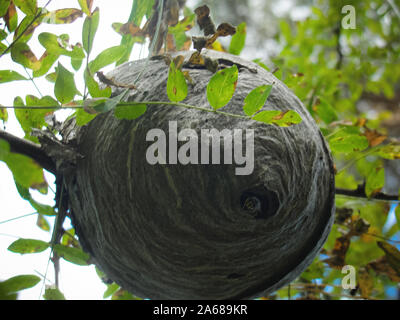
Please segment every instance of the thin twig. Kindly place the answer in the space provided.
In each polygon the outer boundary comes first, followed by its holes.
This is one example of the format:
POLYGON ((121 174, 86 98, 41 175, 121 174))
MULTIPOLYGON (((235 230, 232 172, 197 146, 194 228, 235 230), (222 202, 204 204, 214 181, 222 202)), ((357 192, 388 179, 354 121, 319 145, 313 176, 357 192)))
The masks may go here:
POLYGON ((0 224, 4 224, 9 222, 23 218, 37 214, 38 214, 38 212, 35 212, 31 213, 24 215, 12 218, 7 220, 1 221, 0 220, 0 224))
MULTIPOLYGON (((26 67, 24 65, 23 67, 25 72, 29 79, 33 84, 38 93, 39 93, 40 97, 43 97, 43 95, 37 85, 30 73, 28 71, 26 67)), ((5 42, 8 44, 6 45, 10 45, 8 41, 5 38, 5 42)))

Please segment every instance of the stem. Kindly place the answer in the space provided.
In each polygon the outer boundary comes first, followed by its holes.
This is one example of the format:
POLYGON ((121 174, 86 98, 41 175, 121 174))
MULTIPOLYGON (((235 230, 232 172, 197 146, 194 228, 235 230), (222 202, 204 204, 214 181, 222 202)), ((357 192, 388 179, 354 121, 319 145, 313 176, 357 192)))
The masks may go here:
MULTIPOLYGON (((40 97, 43 97, 43 95, 37 85, 30 73, 28 71, 26 67, 24 65, 23 67, 25 72, 29 79, 33 84, 38 93, 39 93, 40 97)), ((5 39, 5 42, 10 46, 9 42, 5 39)))
MULTIPOLYGON (((192 109, 214 113, 227 116, 249 120, 251 117, 243 115, 235 114, 216 110, 202 107, 195 106, 187 104, 177 102, 165 101, 141 101, 139 102, 122 102, 117 105, 120 106, 125 106, 127 107, 141 104, 152 105, 170 105, 190 109, 192 109)), ((76 105, 74 106, 66 106, 62 107, 58 106, 2 106, 2 108, 9 109, 26 109, 49 110, 54 110, 77 109, 84 109, 84 105, 76 105)))
POLYGON ((8 223, 9 222, 23 218, 37 214, 38 214, 38 212, 34 212, 32 213, 31 213, 24 215, 16 217, 6 220, 0 222, 0 224, 8 223))
POLYGON ((376 151, 381 146, 377 146, 366 150, 366 151, 361 152, 361 154, 360 156, 353 159, 352 159, 340 169, 337 171, 337 175, 338 174, 349 168, 355 163, 359 160, 366 157, 376 151))

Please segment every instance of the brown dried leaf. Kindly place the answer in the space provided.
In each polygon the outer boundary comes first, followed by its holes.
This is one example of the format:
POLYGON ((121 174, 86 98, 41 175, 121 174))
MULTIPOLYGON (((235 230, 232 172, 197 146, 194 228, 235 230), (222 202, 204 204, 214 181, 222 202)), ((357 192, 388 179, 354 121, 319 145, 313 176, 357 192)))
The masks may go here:
POLYGON ((15 30, 13 30, 12 21, 14 17, 17 13, 16 8, 13 2, 11 2, 9 6, 6 14, 3 18, 9 31, 11 32, 15 30))
POLYGON ((368 263, 367 267, 368 267, 372 268, 375 272, 379 274, 388 276, 392 282, 400 282, 400 276, 390 265, 387 260, 386 256, 385 256, 376 260, 369 263, 368 263))
POLYGON ((191 56, 189 60, 189 64, 198 65, 205 65, 205 61, 203 57, 200 53, 196 51, 191 56))
POLYGON ((194 82, 190 75, 189 71, 185 70, 187 71, 183 71, 183 74, 186 80, 192 85, 194 84, 194 82))
POLYGON ((172 51, 176 51, 176 46, 174 36, 171 34, 167 34, 166 41, 166 51, 168 52, 172 51))
POLYGON ((201 52, 202 49, 205 48, 208 40, 206 37, 199 37, 193 36, 192 38, 194 49, 198 51, 199 52, 201 52))
POLYGON ((275 120, 281 120, 285 115, 288 111, 284 111, 286 112, 283 112, 276 116, 271 119, 275 120))
POLYGON ((359 118, 355 124, 355 126, 362 127, 364 127, 367 121, 367 119, 365 118, 360 118, 360 120, 359 118))
POLYGON ((179 55, 173 59, 175 65, 177 69, 181 70, 182 67, 184 62, 184 57, 183 55, 179 55))
POLYGON ((387 135, 383 135, 378 132, 375 130, 371 130, 367 128, 364 134, 366 137, 369 143, 370 148, 371 147, 374 147, 381 144, 381 143, 387 139, 387 135))
POLYGON ((231 25, 228 23, 223 23, 218 26, 217 31, 218 36, 219 36, 226 37, 224 36, 234 35, 236 32, 236 28, 231 25))
POLYGON ((400 251, 394 246, 386 242, 380 241, 376 242, 380 248, 385 252, 385 256, 387 261, 392 268, 396 273, 399 277, 400 275, 400 251))
POLYGON ((358 277, 358 284, 362 298, 368 299, 369 298, 371 294, 373 289, 374 283, 372 276, 369 273, 367 268, 360 268, 358 272, 357 279, 358 277))
POLYGON ((195 9, 195 13, 197 17, 197 22, 201 30, 203 30, 205 36, 214 35, 216 32, 215 26, 210 16, 209 17, 210 11, 209 6, 205 5, 195 9))
POLYGON ((176 25, 179 21, 179 16, 180 6, 177 0, 170 0, 166 2, 166 7, 165 11, 167 11, 167 25, 172 26, 176 25))
POLYGON ((350 237, 347 233, 347 235, 343 236, 337 238, 335 242, 334 247, 331 253, 331 257, 323 261, 329 265, 334 268, 341 268, 344 264, 345 266, 345 257, 350 245, 350 237))
POLYGON ((370 225, 367 221, 361 218, 357 218, 352 224, 350 233, 353 235, 359 236, 368 232, 370 225))
POLYGON ((119 30, 120 32, 121 33, 126 35, 129 34, 133 37, 140 37, 145 36, 145 31, 141 29, 133 23, 132 22, 128 22, 128 23, 123 24, 119 30))

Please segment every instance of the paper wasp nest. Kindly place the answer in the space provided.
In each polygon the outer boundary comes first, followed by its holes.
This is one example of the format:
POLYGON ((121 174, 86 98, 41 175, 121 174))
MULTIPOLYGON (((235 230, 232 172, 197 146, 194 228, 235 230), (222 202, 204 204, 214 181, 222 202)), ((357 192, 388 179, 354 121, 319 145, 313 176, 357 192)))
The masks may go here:
MULTIPOLYGON (((334 207, 334 179, 333 164, 326 144, 316 124, 297 97, 281 82, 270 73, 257 65, 227 54, 204 50, 203 55, 219 61, 220 66, 238 64, 239 78, 235 94, 225 109, 233 113, 242 113, 243 100, 251 90, 261 85, 275 83, 264 107, 265 110, 295 110, 304 120, 298 125, 283 127, 168 105, 150 106, 145 114, 136 120, 118 120, 111 112, 99 115, 85 127, 73 129, 76 136, 76 149, 83 157, 66 177, 72 219, 84 249, 92 255, 97 265, 113 280, 125 289, 142 298, 159 299, 248 299, 271 293, 299 276, 319 252, 330 231, 334 207), (177 133, 184 129, 194 129, 200 138, 202 129, 254 130, 254 167, 251 174, 236 175, 237 164, 170 164, 150 164, 146 158, 146 153, 153 142, 146 141, 147 133, 156 127, 166 133, 167 144, 171 121, 177 125, 177 133)), ((148 62, 138 84, 138 90, 133 90, 129 99, 137 101, 168 101, 166 90, 168 67, 162 59, 153 59, 148 62)), ((201 107, 209 107, 206 95, 206 86, 212 74, 207 68, 185 66, 182 70, 188 70, 193 81, 184 103, 201 107)), ((108 75, 119 83, 132 84, 145 65, 145 60, 123 64, 108 75)), ((187 60, 191 53, 184 53, 187 60)))

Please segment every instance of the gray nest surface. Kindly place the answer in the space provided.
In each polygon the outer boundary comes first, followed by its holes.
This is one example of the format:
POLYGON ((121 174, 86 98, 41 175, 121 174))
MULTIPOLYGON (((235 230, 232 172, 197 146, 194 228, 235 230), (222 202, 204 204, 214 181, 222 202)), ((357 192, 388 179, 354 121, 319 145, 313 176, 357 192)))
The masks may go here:
MULTIPOLYGON (((150 106, 145 114, 136 120, 120 120, 114 117, 113 111, 99 115, 85 127, 74 127, 64 136, 73 137, 75 150, 82 155, 65 175, 71 216, 83 248, 91 254, 96 264, 114 281, 125 289, 142 298, 159 299, 249 299, 270 293, 294 280, 313 260, 320 250, 329 233, 334 211, 334 173, 332 160, 325 141, 313 119, 296 96, 278 79, 256 64, 225 53, 203 50, 202 55, 219 61, 220 67, 238 64, 239 78, 235 94, 223 111, 241 114, 244 99, 251 90, 261 85, 275 83, 263 110, 295 110, 304 119, 300 124, 289 127, 280 127, 249 120, 168 105, 150 106), (176 121, 179 130, 190 128, 200 134, 201 129, 232 129, 254 130, 254 171, 249 175, 235 175, 236 164, 179 164, 150 165, 146 159, 146 150, 153 142, 146 141, 146 133, 155 127, 168 132, 169 121, 176 121), (244 205, 249 200, 253 205, 250 209, 244 205)), ((143 60, 123 64, 109 74, 118 83, 133 84, 143 69, 137 89, 130 92, 129 101, 168 101, 166 90, 169 66, 161 59, 152 59, 147 63, 143 60)), ((189 72, 193 82, 184 103, 201 107, 209 107, 206 94, 206 87, 213 73, 205 68, 186 64, 182 67, 189 72)), ((186 62, 192 52, 184 52, 186 62)))

